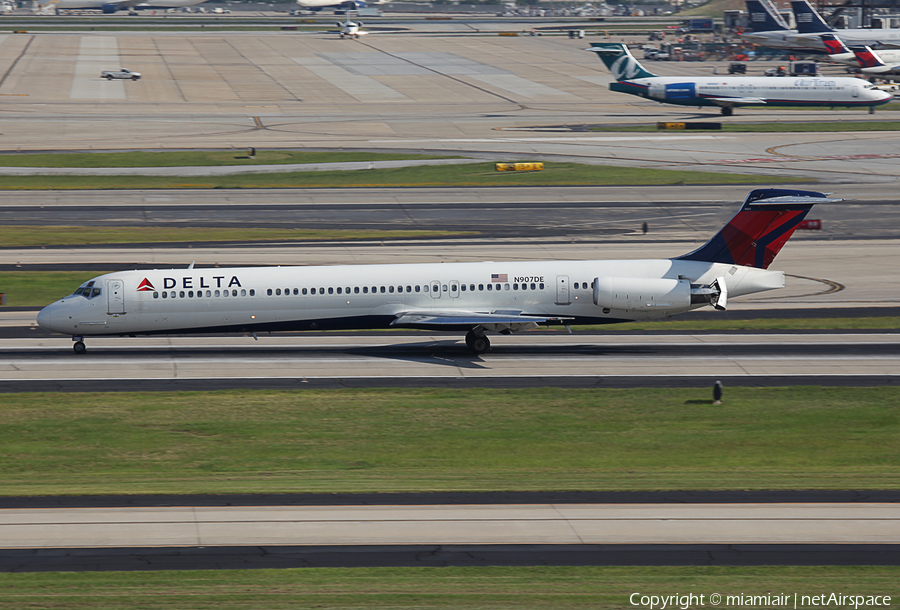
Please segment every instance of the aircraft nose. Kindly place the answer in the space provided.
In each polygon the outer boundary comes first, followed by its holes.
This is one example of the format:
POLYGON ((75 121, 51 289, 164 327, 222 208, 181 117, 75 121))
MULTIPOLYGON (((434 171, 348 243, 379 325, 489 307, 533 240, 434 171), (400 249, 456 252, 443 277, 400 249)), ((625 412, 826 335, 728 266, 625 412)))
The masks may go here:
POLYGON ((53 312, 53 305, 44 308, 38 312, 36 319, 38 325, 42 328, 46 330, 52 330, 53 312))

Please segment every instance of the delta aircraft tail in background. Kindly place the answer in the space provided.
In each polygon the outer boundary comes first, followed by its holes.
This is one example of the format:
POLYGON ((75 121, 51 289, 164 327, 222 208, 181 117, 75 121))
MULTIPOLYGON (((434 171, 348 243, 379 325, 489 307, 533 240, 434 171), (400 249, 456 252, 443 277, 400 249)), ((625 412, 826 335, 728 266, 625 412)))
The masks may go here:
POLYGON ((814 107, 868 107, 871 113, 877 105, 886 103, 892 99, 892 95, 874 88, 872 84, 860 79, 844 77, 787 77, 783 78, 710 75, 701 77, 676 76, 663 77, 652 74, 639 63, 623 43, 593 43, 589 50, 597 53, 617 81, 610 84, 610 90, 634 95, 662 103, 686 106, 719 106, 723 115, 731 116, 734 107, 760 105, 814 107))
POLYGON ((278 331, 401 328, 464 332, 469 349, 479 354, 491 348, 486 332, 509 334, 548 325, 602 324, 663 318, 709 305, 724 311, 730 298, 784 287, 784 273, 767 269, 814 204, 835 201, 818 192, 777 189, 752 190, 735 216, 703 247, 673 259, 502 262, 285 267, 194 268, 117 272, 93 278, 39 312, 37 322, 44 329, 73 336, 75 353, 85 353, 85 337, 201 333, 252 333, 278 331))
POLYGON ((868 75, 889 75, 900 74, 900 49, 888 49, 876 52, 870 47, 865 45, 848 47, 844 45, 840 38, 833 34, 827 33, 820 36, 823 42, 829 49, 829 59, 837 63, 860 68, 861 72, 868 75))

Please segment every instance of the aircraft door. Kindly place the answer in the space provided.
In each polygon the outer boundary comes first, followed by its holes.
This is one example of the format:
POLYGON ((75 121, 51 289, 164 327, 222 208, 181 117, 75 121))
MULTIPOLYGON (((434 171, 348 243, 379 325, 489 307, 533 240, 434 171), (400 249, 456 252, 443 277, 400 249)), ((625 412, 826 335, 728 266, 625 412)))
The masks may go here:
POLYGON ((430 293, 432 298, 437 299, 441 297, 441 283, 438 281, 432 281, 430 284, 430 293))
POLYGON ((108 301, 108 314, 125 314, 124 288, 122 280, 107 280, 106 285, 108 301))
POLYGON ((858 98, 859 96, 859 87, 857 86, 852 86, 851 89, 851 94, 853 98, 858 98))
POLYGON ((557 293, 556 304, 561 305, 565 305, 570 304, 570 289, 568 276, 557 276, 557 293))
POLYGON ((449 283, 450 292, 449 293, 451 298, 455 298, 459 296, 460 293, 459 288, 459 281, 454 280, 449 283))

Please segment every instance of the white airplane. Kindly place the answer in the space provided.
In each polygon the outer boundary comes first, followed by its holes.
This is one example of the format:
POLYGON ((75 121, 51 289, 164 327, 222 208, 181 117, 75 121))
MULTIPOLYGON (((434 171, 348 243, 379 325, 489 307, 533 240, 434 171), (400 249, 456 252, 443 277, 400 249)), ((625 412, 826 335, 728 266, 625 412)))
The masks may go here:
POLYGON ((478 355, 491 348, 486 332, 508 334, 553 324, 602 324, 663 318, 709 305, 724 311, 730 298, 784 287, 784 273, 767 268, 815 203, 835 202, 819 192, 760 188, 751 192, 735 216, 703 247, 674 259, 502 262, 286 267, 197 268, 116 272, 96 277, 80 285, 75 292, 41 309, 36 320, 43 329, 72 336, 76 354, 85 353, 85 337, 197 333, 253 333, 271 331, 401 328, 465 332, 467 346, 478 355))
POLYGON ((173 8, 181 8, 201 4, 207 0, 36 0, 34 8, 35 12, 45 13, 64 10, 99 10, 106 14, 111 14, 121 10, 163 10, 173 8))
POLYGON ((324 8, 332 8, 342 10, 356 10, 367 7, 367 2, 364 0, 297 0, 297 4, 302 8, 314 12, 320 11, 324 8))
POLYGON ((875 29, 871 28, 847 29, 837 30, 829 26, 810 3, 806 0, 792 0, 791 4, 796 18, 798 35, 794 38, 794 42, 811 49, 820 50, 822 46, 821 35, 827 33, 838 35, 847 45, 865 45, 873 47, 887 47, 900 45, 900 28, 875 29))
POLYGON ((341 28, 339 34, 340 38, 357 38, 368 33, 359 29, 363 26, 363 21, 352 21, 348 18, 343 22, 337 22, 336 25, 341 28))
POLYGON ((609 84, 610 90, 643 97, 657 102, 687 106, 719 106, 724 116, 732 116, 734 107, 758 105, 816 107, 868 107, 873 114, 875 106, 889 102, 894 96, 874 88, 872 84, 858 78, 842 77, 786 77, 782 78, 709 75, 701 77, 675 76, 663 77, 652 74, 642 66, 623 43, 593 43, 588 50, 596 52, 610 70, 617 82, 609 84))

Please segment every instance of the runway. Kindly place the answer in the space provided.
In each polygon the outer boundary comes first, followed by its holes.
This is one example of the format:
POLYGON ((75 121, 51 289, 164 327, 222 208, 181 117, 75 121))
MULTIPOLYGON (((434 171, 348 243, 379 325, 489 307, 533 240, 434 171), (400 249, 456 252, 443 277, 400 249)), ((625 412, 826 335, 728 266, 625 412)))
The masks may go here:
MULTIPOLYGON (((144 227, 295 228, 309 229, 458 231, 457 241, 512 239, 621 241, 701 240, 710 237, 735 211, 752 186, 583 187, 423 188, 301 189, 271 190, 206 190, 45 192, 9 192, 0 203, 0 223, 7 225, 118 227, 132 235, 144 227), (641 233, 643 222, 648 223, 648 234, 641 233)), ((834 196, 846 199, 838 204, 817 206, 811 215, 822 222, 822 230, 798 232, 792 240, 859 239, 892 239, 900 236, 894 186, 858 183, 834 186, 834 196)), ((798 183, 797 188, 815 190, 821 187, 798 183)))
POLYGON ((893 503, 847 503, 739 504, 546 504, 259 506, 195 506, 171 507, 0 509, 0 571, 169 569, 215 567, 304 567, 330 565, 662 565, 786 563, 893 564, 900 562, 900 505, 893 503))
POLYGON ((761 380, 779 379, 782 383, 802 384, 817 380, 843 385, 880 383, 891 384, 900 381, 900 343, 896 334, 728 335, 677 335, 659 336, 611 335, 574 335, 534 332, 523 335, 495 337, 491 352, 475 357, 459 338, 436 337, 423 334, 408 336, 309 336, 265 337, 257 342, 250 337, 228 338, 110 338, 89 340, 88 354, 78 357, 71 352, 70 339, 7 339, 0 360, 0 386, 7 391, 30 389, 101 388, 136 389, 148 386, 166 389, 193 387, 308 387, 340 383, 362 387, 390 385, 432 386, 449 384, 501 387, 535 384, 573 386, 694 385, 699 382, 710 387, 717 378, 732 383, 758 385, 761 380))
POLYGON ((0 548, 58 548, 313 545, 565 544, 900 544, 900 505, 891 503, 815 504, 593 505, 589 504, 523 505, 259 507, 192 507, 47 509, 5 509, 0 512, 0 548))

